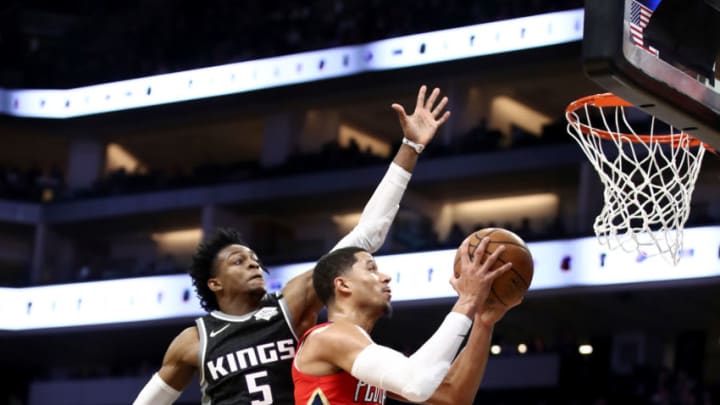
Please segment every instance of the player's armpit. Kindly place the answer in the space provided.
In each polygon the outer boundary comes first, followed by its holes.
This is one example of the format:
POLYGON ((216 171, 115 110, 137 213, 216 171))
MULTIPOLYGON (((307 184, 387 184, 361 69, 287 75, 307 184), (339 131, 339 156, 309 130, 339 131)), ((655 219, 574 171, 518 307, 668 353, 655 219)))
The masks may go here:
POLYGON ((315 292, 312 282, 312 270, 309 270, 291 279, 282 289, 282 293, 288 308, 293 329, 298 337, 302 336, 308 329, 316 324, 318 315, 322 305, 315 292))

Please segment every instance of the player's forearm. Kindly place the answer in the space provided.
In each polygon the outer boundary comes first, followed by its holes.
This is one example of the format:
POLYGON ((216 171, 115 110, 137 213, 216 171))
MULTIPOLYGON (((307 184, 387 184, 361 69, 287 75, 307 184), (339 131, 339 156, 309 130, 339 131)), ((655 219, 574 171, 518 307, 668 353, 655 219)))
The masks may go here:
POLYGON ((175 389, 169 385, 160 377, 158 373, 155 373, 138 395, 132 405, 170 405, 180 396, 181 392, 175 389))
POLYGON ((478 299, 475 295, 466 294, 460 296, 452 308, 452 312, 456 312, 464 315, 471 319, 472 319, 477 310, 477 305, 478 299))
POLYGON ((363 248, 369 252, 373 253, 381 247, 398 210, 400 202, 411 177, 411 173, 393 161, 364 208, 357 226, 336 245, 332 250, 350 246, 355 246, 363 248))
POLYGON ((419 157, 418 153, 408 145, 402 144, 401 145, 393 161, 396 164, 404 169, 409 172, 413 172, 419 157))
POLYGON ((476 318, 465 346, 453 363, 448 373, 441 384, 427 403, 431 405, 459 405, 472 404, 476 395, 485 373, 493 330, 493 326, 486 325, 478 321, 479 316, 476 318))
POLYGON ((402 198, 412 175, 411 172, 394 162, 388 167, 388 169, 366 204, 363 210, 360 221, 368 223, 384 218, 388 218, 393 219, 402 198))
POLYGON ((400 353, 388 348, 372 344, 364 349, 354 360, 352 367, 351 374, 357 378, 371 385, 375 385, 415 402, 421 402, 427 400, 436 390, 448 372, 452 360, 455 356, 470 326, 471 320, 462 315, 450 313, 432 337, 410 357, 406 357, 400 353))

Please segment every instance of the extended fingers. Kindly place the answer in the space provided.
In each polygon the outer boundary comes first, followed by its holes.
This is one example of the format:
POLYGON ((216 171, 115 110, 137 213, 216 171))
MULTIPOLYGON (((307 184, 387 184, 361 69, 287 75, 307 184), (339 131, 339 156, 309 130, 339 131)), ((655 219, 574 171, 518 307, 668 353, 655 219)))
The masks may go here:
POLYGON ((441 125, 448 120, 451 114, 451 112, 450 111, 446 111, 441 118, 436 121, 438 127, 439 126, 441 125))
POLYGON ((460 256, 461 262, 461 266, 464 268, 466 264, 470 262, 471 253, 469 249, 470 245, 470 239, 472 238, 467 238, 461 243, 460 250, 461 254, 460 256))
POLYGON ((479 265, 482 260, 482 254, 474 254, 477 252, 484 252, 489 242, 489 238, 485 237, 481 239, 479 244, 473 245, 471 241, 478 239, 473 237, 469 237, 464 240, 463 245, 465 247, 461 250, 465 253, 463 255, 466 263, 472 262, 479 265))
POLYGON ((512 264, 511 262, 507 262, 501 266, 491 271, 490 271, 488 276, 491 281, 493 281, 512 269, 512 264))
POLYGON ((437 118, 437 117, 442 111, 447 104, 448 103, 448 99, 447 97, 443 97, 440 102, 431 112, 433 116, 437 118))
POLYGON ((425 108, 428 110, 432 110, 432 108, 436 101, 440 93, 440 89, 438 88, 434 88, 427 100, 425 104, 425 108))
POLYGON ((403 106, 397 103, 393 103, 391 106, 392 109, 395 110, 400 118, 403 119, 407 116, 407 114, 403 106))
POLYGON ((496 261, 505 249, 505 245, 500 245, 490 254, 484 264, 487 267, 491 267, 496 261))
POLYGON ((426 85, 422 85, 419 90, 415 109, 417 110, 422 108, 425 103, 425 97, 427 88, 426 85))

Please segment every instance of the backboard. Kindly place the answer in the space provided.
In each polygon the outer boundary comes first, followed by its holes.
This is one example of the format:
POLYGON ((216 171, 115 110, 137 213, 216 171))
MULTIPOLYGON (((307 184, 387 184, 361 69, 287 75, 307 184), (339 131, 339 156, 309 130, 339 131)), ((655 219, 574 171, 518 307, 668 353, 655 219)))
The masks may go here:
POLYGON ((583 47, 583 64, 586 74, 601 86, 661 120, 692 135, 715 149, 720 151, 720 65, 720 1, 712 0, 586 0, 583 47))

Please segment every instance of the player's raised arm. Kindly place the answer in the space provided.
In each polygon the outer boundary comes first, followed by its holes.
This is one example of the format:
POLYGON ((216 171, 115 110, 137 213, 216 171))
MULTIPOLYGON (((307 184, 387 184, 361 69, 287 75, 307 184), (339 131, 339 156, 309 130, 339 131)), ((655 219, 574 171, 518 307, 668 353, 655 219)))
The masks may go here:
MULTIPOLYGON (((423 85, 418 92, 414 112, 409 116, 401 104, 393 103, 391 107, 397 112, 403 135, 403 141, 387 171, 363 209, 358 225, 347 235, 340 240, 332 250, 350 246, 360 247, 372 253, 376 252, 382 245, 398 210, 400 201, 407 187, 419 155, 427 144, 431 142, 440 126, 449 118, 450 112, 445 110, 448 100, 446 96, 439 99, 440 91, 437 87, 427 96, 427 86, 423 85)), ((312 272, 308 271, 289 281, 283 289, 283 293, 292 317, 296 332, 300 335, 317 322, 317 314, 322 306, 318 299, 312 286, 312 272)))
POLYGON ((364 208, 357 226, 331 250, 349 246, 361 247, 369 252, 374 253, 382 246, 390 226, 394 219, 403 195, 420 154, 436 135, 438 128, 450 117, 450 112, 444 110, 448 100, 446 96, 437 102, 441 91, 436 87, 426 100, 427 87, 424 85, 419 88, 415 109, 410 116, 400 104, 393 103, 391 107, 397 112, 403 135, 403 141, 385 175, 364 208))

